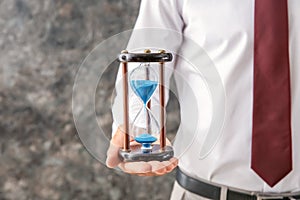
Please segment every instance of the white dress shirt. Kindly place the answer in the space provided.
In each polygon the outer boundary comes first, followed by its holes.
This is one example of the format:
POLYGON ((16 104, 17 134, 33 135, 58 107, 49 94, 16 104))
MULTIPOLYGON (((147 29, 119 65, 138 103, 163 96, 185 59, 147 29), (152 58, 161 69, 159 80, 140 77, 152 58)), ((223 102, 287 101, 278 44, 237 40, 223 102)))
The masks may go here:
MULTIPOLYGON (((224 91, 224 99, 220 99, 220 103, 224 105, 224 120, 215 143, 205 155, 201 155, 201 150, 207 138, 211 124, 212 115, 219 113, 213 107, 210 94, 215 91, 209 91, 204 80, 198 77, 191 66, 183 58, 178 58, 171 69, 176 71, 175 76, 181 112, 181 125, 174 146, 176 155, 180 158, 179 167, 192 177, 206 180, 215 183, 254 192, 300 192, 300 125, 299 121, 300 115, 300 0, 288 0, 289 24, 289 38, 292 109, 293 171, 272 188, 265 183, 251 168, 252 107, 253 89, 253 52, 254 30, 254 0, 142 0, 139 16, 136 23, 135 29, 153 27, 174 30, 189 38, 202 47, 214 64, 220 77, 224 91), (194 135, 193 141, 188 148, 182 149, 182 140, 189 135, 194 135), (194 120, 190 116, 197 114, 197 129, 190 129, 189 123, 194 120), (193 106, 198 106, 200 112, 193 113, 193 106), (184 77, 187 82, 180 78, 179 74, 184 77), (197 99, 196 103, 191 99, 197 99), (189 85, 193 88, 188 89, 189 85)), ((178 41, 179 48, 183 41, 178 41)), ((134 35, 130 40, 134 43, 134 35)), ((167 73, 167 80, 171 74, 167 73)))

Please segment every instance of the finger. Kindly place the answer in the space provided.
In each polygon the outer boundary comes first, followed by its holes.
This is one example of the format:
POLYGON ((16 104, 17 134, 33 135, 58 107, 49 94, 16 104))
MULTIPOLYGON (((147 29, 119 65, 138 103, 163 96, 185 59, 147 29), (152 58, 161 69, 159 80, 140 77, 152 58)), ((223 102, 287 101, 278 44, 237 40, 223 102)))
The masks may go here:
POLYGON ((145 173, 135 174, 139 176, 145 177, 148 176, 146 177, 151 176, 157 176, 156 173, 150 172, 149 173, 145 173))
POLYGON ((107 167, 112 168, 116 167, 121 161, 118 155, 119 154, 119 150, 123 145, 124 137, 124 133, 122 130, 122 128, 118 128, 116 132, 113 136, 110 142, 110 145, 107 151, 107 156, 106 163, 107 167))
POLYGON ((142 174, 151 173, 152 168, 150 164, 146 162, 123 162, 119 164, 119 167, 125 172, 132 174, 142 174))
POLYGON ((158 162, 160 161, 150 161, 149 164, 151 164, 152 168, 152 174, 146 174, 147 176, 150 175, 162 175, 166 174, 170 172, 175 168, 177 167, 178 163, 178 159, 176 158, 171 158, 170 160, 166 161, 158 162))
POLYGON ((173 157, 172 159, 171 157, 171 159, 167 161, 163 161, 163 163, 166 167, 166 169, 167 173, 171 172, 173 169, 177 167, 178 163, 178 159, 173 157))
POLYGON ((169 161, 164 161, 162 162, 166 167, 165 166, 166 169, 167 174, 168 173, 174 169, 175 168, 171 162, 169 161))
POLYGON ((162 175, 166 173, 166 166, 162 163, 164 162, 154 161, 149 161, 151 162, 147 162, 152 166, 152 172, 157 175, 162 175))
POLYGON ((161 162, 157 161, 154 161, 146 162, 151 165, 152 171, 150 171, 146 172, 145 169, 141 170, 128 171, 128 166, 130 165, 127 165, 127 169, 123 166, 126 164, 122 163, 118 166, 124 171, 128 173, 133 174, 140 176, 158 176, 166 174, 170 172, 176 168, 178 164, 178 159, 176 158, 171 158, 170 160, 161 162))
POLYGON ((175 157, 173 157, 169 160, 170 164, 171 162, 173 166, 177 166, 178 164, 178 159, 175 157))
POLYGON ((107 152, 107 156, 106 163, 107 167, 112 168, 116 167, 121 161, 118 155, 119 153, 119 149, 121 148, 112 144, 111 143, 107 152))
POLYGON ((167 161, 158 162, 160 161, 152 161, 148 162, 152 167, 152 172, 144 173, 137 174, 137 175, 142 176, 158 176, 166 174, 170 172, 176 168, 178 164, 178 159, 174 157, 167 161))
POLYGON ((178 159, 174 157, 169 160, 169 162, 171 163, 170 167, 171 165, 170 170, 171 171, 178 166, 178 159))

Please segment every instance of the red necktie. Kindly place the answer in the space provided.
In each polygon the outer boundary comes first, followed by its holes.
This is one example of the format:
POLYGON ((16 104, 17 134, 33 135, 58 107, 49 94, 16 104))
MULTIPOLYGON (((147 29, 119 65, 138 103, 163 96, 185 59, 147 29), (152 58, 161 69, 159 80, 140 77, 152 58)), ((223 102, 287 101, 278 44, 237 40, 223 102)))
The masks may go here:
POLYGON ((287 0, 255 0, 255 7, 254 66, 254 86, 253 109, 252 157, 251 167, 266 183, 272 187, 278 183, 282 179, 292 170, 292 156, 291 133, 291 108, 289 64, 288 37, 288 23, 287 0))

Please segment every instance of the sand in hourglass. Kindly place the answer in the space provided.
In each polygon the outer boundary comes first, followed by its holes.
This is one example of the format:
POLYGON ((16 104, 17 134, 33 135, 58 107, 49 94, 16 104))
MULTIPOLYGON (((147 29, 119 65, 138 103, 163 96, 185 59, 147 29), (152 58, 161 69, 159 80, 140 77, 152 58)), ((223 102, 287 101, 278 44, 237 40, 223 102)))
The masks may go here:
POLYGON ((158 83, 156 81, 148 80, 130 80, 131 86, 136 94, 140 97, 144 104, 146 104, 147 103, 149 99, 152 95, 156 88, 158 83))

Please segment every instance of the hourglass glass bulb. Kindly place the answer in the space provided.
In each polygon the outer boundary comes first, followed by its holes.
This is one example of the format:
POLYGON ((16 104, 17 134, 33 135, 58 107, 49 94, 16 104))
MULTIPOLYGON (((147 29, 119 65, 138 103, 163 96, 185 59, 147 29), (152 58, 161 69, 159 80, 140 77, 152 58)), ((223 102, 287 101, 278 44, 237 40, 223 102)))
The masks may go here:
POLYGON ((138 67, 132 71, 129 77, 131 87, 134 92, 143 103, 143 108, 139 112, 135 118, 133 122, 132 131, 134 138, 137 142, 142 144, 142 148, 143 152, 147 152, 151 150, 151 143, 155 142, 158 139, 155 137, 159 132, 159 126, 157 121, 150 111, 147 107, 147 103, 150 99, 158 85, 157 76, 154 70, 151 68, 149 63, 145 63, 147 64, 142 64, 138 67))

